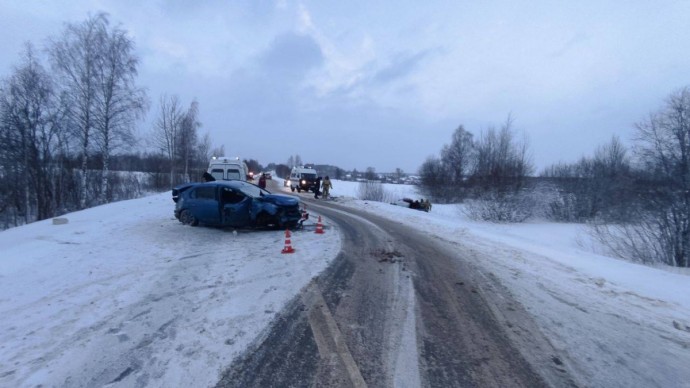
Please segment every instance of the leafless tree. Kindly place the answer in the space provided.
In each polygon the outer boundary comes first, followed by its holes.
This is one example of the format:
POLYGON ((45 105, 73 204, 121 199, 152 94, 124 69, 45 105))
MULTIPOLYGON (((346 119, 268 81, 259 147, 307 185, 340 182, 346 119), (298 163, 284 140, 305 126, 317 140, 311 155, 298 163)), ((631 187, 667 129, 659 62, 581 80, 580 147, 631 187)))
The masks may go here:
POLYGON ((207 131, 198 143, 197 146, 196 153, 199 162, 201 166, 205 166, 209 161, 211 157, 212 142, 211 141, 210 135, 207 131))
POLYGON ((548 178, 558 187, 559 195, 550 197, 553 202, 548 204, 552 211, 548 216, 558 221, 591 221, 622 222, 629 221, 634 217, 639 205, 634 187, 634 175, 627 149, 617 136, 613 136, 610 142, 597 147, 593 157, 582 157, 578 162, 570 164, 560 163, 544 170, 540 176, 548 178))
POLYGON ((589 192, 593 200, 593 213, 598 217, 613 221, 628 221, 636 210, 634 191, 632 186, 633 180, 630 161, 625 147, 617 136, 613 136, 610 142, 597 148, 590 164, 591 176, 589 192))
POLYGON ((5 182, 10 190, 8 198, 14 197, 17 204, 21 203, 24 223, 47 218, 52 216, 56 207, 54 193, 54 173, 53 158, 58 146, 61 127, 57 123, 58 114, 53 85, 49 75, 41 65, 31 45, 27 43, 22 62, 4 84, 3 88, 4 92, 0 97, 0 156, 2 167, 0 176, 12 179, 5 182))
POLYGON ((399 181, 403 178, 404 174, 404 171, 400 168, 396 168, 394 173, 397 181, 399 181))
POLYGON ((49 50, 52 61, 54 72, 59 78, 59 82, 62 87, 62 97, 67 100, 68 114, 70 120, 76 127, 74 132, 81 145, 81 177, 79 193, 80 199, 80 208, 86 207, 87 189, 88 157, 92 147, 92 135, 96 123, 95 108, 99 86, 98 79, 99 66, 101 62, 103 37, 108 23, 106 14, 101 13, 78 24, 67 24, 61 36, 51 42, 49 50))
POLYGON ((217 157, 226 156, 225 153, 226 155, 224 144, 223 144, 218 147, 213 148, 211 151, 211 157, 217 157))
POLYGON ((199 118, 199 103, 195 100, 194 100, 182 118, 179 128, 179 133, 177 137, 178 143, 179 156, 181 160, 184 178, 188 181, 191 179, 190 170, 190 165, 195 161, 195 150, 197 146, 198 137, 197 132, 201 125, 199 118))
POLYGON ((445 202, 449 200, 450 195, 447 190, 447 185, 445 185, 445 178, 447 174, 444 165, 439 158, 431 156, 427 158, 420 168, 419 171, 421 182, 420 188, 426 196, 432 197, 436 202, 445 202))
POLYGON ((528 151, 528 143, 526 139, 521 142, 517 141, 513 129, 513 120, 510 115, 499 130, 491 128, 481 134, 480 139, 475 143, 476 151, 476 163, 474 164, 473 177, 479 184, 482 190, 505 192, 516 191, 523 187, 525 178, 533 172, 533 168, 528 151))
POLYGON ((626 148, 621 142, 618 136, 613 136, 609 143, 599 147, 595 152, 594 161, 597 166, 596 168, 602 170, 602 175, 617 176, 629 173, 630 169, 630 164, 626 148))
POLYGON ((153 141, 159 150, 165 154, 169 162, 170 183, 171 187, 175 185, 176 161, 180 152, 178 151, 180 128, 184 115, 181 109, 179 97, 175 95, 172 96, 162 95, 159 101, 159 109, 158 116, 155 123, 153 134, 153 141))
POLYGON ((366 170, 364 177, 368 180, 375 180, 376 178, 375 168, 373 167, 367 167, 366 170))
POLYGON ((648 174, 648 179, 654 183, 655 189, 646 193, 647 208, 654 216, 656 233, 662 241, 664 256, 661 260, 670 265, 685 267, 690 266, 690 87, 685 87, 669 95, 664 107, 636 125, 637 131, 637 143, 636 154, 648 174))
POLYGON ((472 171, 473 165, 476 161, 475 152, 476 152, 472 133, 466 131, 461 124, 454 132, 450 144, 444 146, 441 152, 441 159, 448 174, 446 178, 447 184, 458 187, 462 185, 472 171))
POLYGON ((109 189, 108 177, 110 168, 109 163, 111 155, 114 151, 122 146, 134 144, 134 127, 136 120, 144 116, 147 108, 147 99, 145 90, 136 86, 138 58, 133 54, 134 44, 123 29, 116 28, 109 30, 105 29, 109 20, 105 16, 103 29, 98 35, 100 53, 97 57, 97 65, 95 69, 96 84, 94 125, 95 133, 95 140, 100 150, 102 161, 101 202, 107 202, 109 189))

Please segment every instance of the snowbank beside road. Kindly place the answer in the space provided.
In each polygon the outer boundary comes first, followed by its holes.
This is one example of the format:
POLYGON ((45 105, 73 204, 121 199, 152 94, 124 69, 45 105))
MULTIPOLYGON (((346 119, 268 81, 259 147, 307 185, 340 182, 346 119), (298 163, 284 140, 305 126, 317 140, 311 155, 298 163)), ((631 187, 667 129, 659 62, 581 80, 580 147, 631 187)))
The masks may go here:
POLYGON ((0 386, 101 386, 115 381, 127 387, 137 384, 155 387, 188 386, 209 386, 217 382, 222 369, 254 340, 290 299, 315 276, 323 270, 339 251, 339 235, 331 229, 321 236, 305 230, 296 232, 291 237, 294 254, 281 254, 285 241, 284 231, 249 231, 183 226, 173 216, 173 205, 170 192, 116 203, 65 215, 69 223, 55 226, 48 220, 0 232, 0 372, 0 386))

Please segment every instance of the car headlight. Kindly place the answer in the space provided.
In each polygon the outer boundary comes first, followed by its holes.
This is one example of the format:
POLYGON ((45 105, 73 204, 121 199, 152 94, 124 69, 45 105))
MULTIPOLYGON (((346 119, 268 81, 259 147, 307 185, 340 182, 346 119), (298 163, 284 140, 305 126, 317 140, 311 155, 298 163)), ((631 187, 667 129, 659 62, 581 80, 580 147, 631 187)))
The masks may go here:
POLYGON ((302 180, 302 184, 306 184, 306 180, 302 180))

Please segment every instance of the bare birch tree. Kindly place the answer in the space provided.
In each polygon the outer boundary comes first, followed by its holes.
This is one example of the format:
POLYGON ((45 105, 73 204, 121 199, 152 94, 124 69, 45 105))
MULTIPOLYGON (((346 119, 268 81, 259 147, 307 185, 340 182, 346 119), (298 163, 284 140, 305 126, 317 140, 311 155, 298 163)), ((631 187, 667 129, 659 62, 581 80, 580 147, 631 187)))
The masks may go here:
POLYGON ((179 97, 175 95, 172 96, 162 95, 159 101, 159 110, 153 133, 153 141, 157 148, 166 155, 169 162, 170 174, 170 183, 171 187, 175 185, 176 161, 179 155, 178 147, 179 143, 180 128, 184 115, 181 108, 179 97))
POLYGON ((179 155, 182 164, 184 179, 188 181, 191 179, 190 172, 190 164, 193 164, 195 157, 195 152, 197 145, 198 138, 197 131, 201 124, 199 121, 199 103, 195 100, 194 100, 187 111, 183 116, 180 123, 177 148, 179 151, 179 155))
POLYGON ((662 109, 650 115, 649 118, 637 124, 638 144, 636 151, 637 156, 644 165, 650 180, 654 181, 656 189, 647 194, 647 208, 654 216, 655 230, 651 231, 662 244, 664 255, 660 260, 670 265, 682 267, 690 267, 690 87, 685 87, 671 94, 662 109))
POLYGON ((81 172, 79 193, 80 203, 79 208, 86 208, 87 190, 88 156, 92 148, 92 137, 95 124, 95 106, 97 99, 98 87, 98 67, 101 62, 103 37, 105 33, 108 21, 105 14, 101 13, 78 24, 67 24, 60 38, 52 41, 49 50, 55 74, 60 78, 60 83, 63 87, 62 96, 67 100, 68 114, 71 122, 76 126, 74 133, 81 145, 81 172))
POLYGON ((133 54, 134 46, 133 41, 128 37, 125 31, 117 28, 107 31, 103 31, 99 36, 102 53, 98 57, 95 72, 97 89, 95 105, 95 115, 94 119, 95 139, 100 151, 102 159, 102 171, 100 197, 101 202, 108 202, 109 184, 108 178, 110 167, 109 162, 112 153, 119 148, 134 143, 134 126, 137 119, 143 117, 147 106, 146 94, 144 89, 138 88, 135 84, 137 73, 138 58, 133 54))
POLYGON ((215 147, 211 150, 211 157, 219 157, 224 156, 227 154, 226 153, 224 145, 223 143, 221 146, 215 147))
POLYGON ((55 210, 55 201, 52 183, 52 159, 54 155, 60 128, 56 122, 56 105, 52 81, 38 60, 31 45, 27 44, 22 62, 3 86, 4 92, 0 99, 1 132, 0 139, 0 156, 3 168, 2 176, 11 176, 13 180, 6 182, 14 193, 22 193, 15 198, 21 198, 24 223, 51 217, 55 210))
POLYGON ((461 124, 454 132, 450 144, 444 146, 441 152, 441 159, 444 164, 446 169, 449 174, 446 178, 446 184, 457 186, 461 185, 469 176, 472 170, 475 159, 475 147, 472 133, 466 131, 461 124))
POLYGON ((209 161, 211 157, 212 142, 211 141, 210 135, 207 131, 198 143, 197 145, 196 152, 200 165, 205 167, 205 166, 209 161))
POLYGON ((476 162, 474 166, 473 176, 479 183, 483 190, 496 191, 500 193, 514 191, 523 187, 525 178, 533 172, 533 166, 530 160, 528 150, 528 143, 526 139, 520 142, 515 138, 513 127, 513 119, 509 116, 503 126, 498 130, 491 128, 482 133, 476 144, 476 162))

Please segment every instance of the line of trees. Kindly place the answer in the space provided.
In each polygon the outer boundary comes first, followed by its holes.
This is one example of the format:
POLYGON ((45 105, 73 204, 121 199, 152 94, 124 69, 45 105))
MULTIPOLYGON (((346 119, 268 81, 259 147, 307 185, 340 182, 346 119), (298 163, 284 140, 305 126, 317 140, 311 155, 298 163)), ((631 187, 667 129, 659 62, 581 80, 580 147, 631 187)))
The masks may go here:
POLYGON ((212 154, 223 155, 224 149, 212 149, 209 134, 199 138, 199 104, 194 100, 185 111, 177 96, 161 96, 155 127, 147 140, 159 154, 138 154, 133 152, 143 141, 135 135, 136 126, 149 110, 149 101, 145 89, 136 85, 139 61, 134 52, 134 42, 122 28, 111 25, 107 14, 100 13, 79 23, 66 24, 61 34, 46 42, 44 62, 32 43, 27 44, 11 74, 0 81, 0 203, 0 227, 5 228, 48 218, 68 212, 116 200, 138 196, 145 190, 168 188, 181 181, 197 180, 212 154), (148 171, 147 181, 113 171, 113 163, 120 166, 129 164, 141 167, 138 171, 148 171))
POLYGON ((558 195, 549 202, 553 218, 558 220, 587 222, 593 227, 595 237, 614 254, 644 263, 661 263, 682 267, 690 267, 690 88, 686 87, 670 94, 662 107, 635 125, 636 132, 631 153, 614 137, 609 144, 599 147, 591 158, 582 158, 578 163, 553 165, 541 175, 549 178, 558 186, 558 195))
POLYGON ((690 87, 685 87, 669 95, 662 108, 652 113, 645 119, 636 124, 636 136, 634 140, 634 160, 633 175, 635 179, 634 189, 637 196, 637 207, 631 222, 613 224, 607 223, 596 224, 598 235, 605 244, 613 251, 645 263, 662 262, 669 265, 683 267, 690 267, 690 87))
POLYGON ((519 191, 524 187, 527 178, 534 170, 528 151, 527 139, 519 140, 513 127, 513 118, 509 116, 500 128, 491 127, 481 133, 477 139, 461 125, 453 133, 450 144, 445 145, 442 149, 439 157, 429 157, 420 168, 421 187, 425 194, 438 202, 461 202, 468 198, 476 198, 488 195, 506 198, 519 191))
POLYGON ((107 201, 111 192, 108 161, 117 148, 133 143, 133 123, 147 111, 146 92, 135 84, 138 60, 134 54, 132 41, 121 28, 110 26, 106 14, 99 14, 79 24, 67 24, 61 35, 49 41, 46 50, 49 58, 50 72, 42 64, 33 46, 28 42, 19 63, 8 78, 3 80, 0 95, 0 154, 3 197, 2 211, 5 219, 10 212, 15 224, 47 218, 66 209, 82 208, 107 201), (99 184, 90 186, 88 165, 90 156, 100 155, 101 164, 99 184), (77 174, 68 168, 67 159, 76 152, 80 155, 81 169, 77 174))
POLYGON ((498 130, 491 129, 481 134, 477 141, 461 125, 453 134, 450 144, 443 147, 439 157, 430 157, 420 168, 422 190, 438 202, 465 202, 468 215, 475 218, 499 222, 522 221, 537 214, 556 221, 588 223, 601 243, 618 256, 644 263, 662 263, 673 266, 690 267, 690 87, 685 87, 670 94, 661 108, 636 124, 632 150, 628 150, 616 136, 596 149, 591 157, 584 157, 574 163, 557 163, 542 171, 539 178, 530 176, 533 169, 528 157, 527 143, 518 141, 511 129, 510 119, 498 130))

